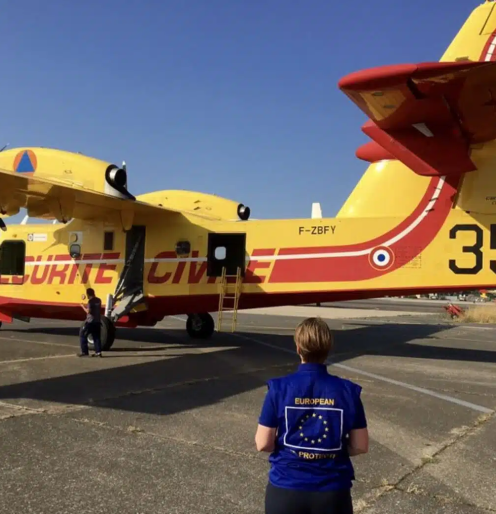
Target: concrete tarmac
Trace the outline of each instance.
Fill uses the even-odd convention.
[[[347,310],[352,309],[356,310],[377,311],[399,311],[410,314],[426,313],[442,315],[445,311],[444,307],[450,303],[448,300],[441,300],[398,298],[390,297],[392,298],[382,298],[363,300],[353,300],[344,302],[322,303],[320,307],[329,307],[335,309]],[[471,302],[455,300],[452,303],[456,304],[464,309],[468,309],[484,305],[479,302]]]
[[[385,298],[377,298],[379,299],[357,300],[352,300],[344,302],[340,302],[324,303],[320,305],[323,307],[330,307],[343,310],[354,309],[358,309],[370,311],[400,311],[408,313],[444,313],[444,306],[450,302],[439,300],[415,299]],[[454,302],[464,307],[473,305],[472,303],[462,302],[456,301]]]
[[[46,321],[5,325],[0,332],[0,513],[117,513],[121,514],[262,513],[268,465],[267,455],[255,452],[254,435],[267,379],[293,371],[297,365],[292,334],[302,316],[294,313],[290,316],[240,312],[236,334],[218,333],[207,343],[188,339],[182,317],[167,318],[160,328],[128,330],[120,329],[113,349],[101,358],[78,359],[78,324]],[[361,383],[371,438],[370,454],[354,458],[357,479],[353,489],[355,512],[397,514],[478,514],[496,512],[496,342],[494,330],[445,323],[433,317],[326,319],[336,335],[336,348],[329,371]]]

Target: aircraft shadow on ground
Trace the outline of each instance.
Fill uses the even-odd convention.
[[[164,346],[178,344],[179,342],[182,346],[195,347],[205,347],[204,343],[194,339],[179,336],[185,332],[185,330],[179,330],[147,328],[138,328],[134,329],[118,328],[117,330],[116,341],[111,351],[113,352],[146,351],[146,347],[119,347],[119,341],[127,341],[145,344],[163,344]],[[9,332],[13,332],[25,334],[42,334],[58,336],[63,336],[73,338],[75,344],[78,344],[79,338],[79,327],[69,327],[36,327],[24,329],[9,329]],[[165,342],[164,333],[167,333],[172,337]],[[171,336],[175,333],[179,334],[176,338]]]
[[[179,355],[155,361],[108,368],[0,387],[0,401],[27,399],[75,405],[84,405],[139,413],[167,415],[215,404],[225,399],[263,387],[269,378],[290,372],[296,368],[298,361],[295,355],[273,349],[239,337],[220,333],[207,342],[194,341],[194,346],[213,350]],[[336,363],[361,355],[378,355],[382,356],[496,363],[496,352],[433,346],[425,344],[411,344],[415,340],[428,338],[447,328],[433,325],[391,325],[362,326],[351,330],[336,331],[336,350],[332,360]],[[95,360],[96,367],[124,349],[118,349],[119,341],[125,338],[134,341],[181,345],[187,350],[191,350],[187,336],[182,340],[177,334],[169,338],[168,333],[178,333],[178,330],[128,329],[119,332],[115,351],[108,352],[103,360]],[[280,335],[243,332],[243,336],[292,350],[294,346],[292,335]],[[33,331],[63,335],[78,335],[78,329],[41,328]],[[143,396],[140,392],[155,392]]]

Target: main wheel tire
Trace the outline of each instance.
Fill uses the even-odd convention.
[[[111,348],[115,340],[116,330],[115,325],[106,317],[101,317],[101,331],[100,335],[101,347],[102,351],[109,351]],[[88,345],[89,349],[94,350],[94,343],[92,335],[88,335]]]
[[[211,337],[215,330],[215,323],[211,315],[207,313],[200,313],[198,314],[193,314],[189,315],[186,324],[186,329],[189,336],[195,339],[207,339]]]

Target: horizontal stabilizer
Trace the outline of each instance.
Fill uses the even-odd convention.
[[[367,160],[376,159],[382,155],[389,155],[399,160],[420,175],[451,175],[464,173],[477,169],[470,158],[470,145],[487,142],[496,138],[496,62],[437,62],[388,66],[359,71],[342,78],[339,83],[340,89],[371,119],[363,125],[363,130],[382,150],[383,154],[375,146],[363,146],[357,153]]]

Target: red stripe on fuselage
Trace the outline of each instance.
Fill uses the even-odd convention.
[[[294,255],[337,252],[342,252],[359,251],[382,245],[385,241],[394,237],[399,234],[418,218],[425,209],[432,198],[440,178],[436,177],[431,179],[424,195],[417,206],[412,213],[399,224],[390,231],[375,238],[364,242],[347,245],[336,246],[304,247],[281,248],[278,255]]]
[[[420,217],[429,205],[434,195],[440,179],[436,177],[432,179],[421,201],[412,214],[392,230],[381,236],[362,243],[346,246],[280,249],[279,255],[289,256],[294,254],[294,258],[276,260],[269,282],[274,283],[332,282],[341,281],[355,281],[372,279],[390,272],[403,266],[419,255],[432,241],[438,233],[448,216],[452,203],[453,196],[460,179],[456,177],[447,179],[431,211],[407,234],[389,246],[394,256],[394,261],[383,269],[372,266],[370,262],[370,254],[351,256],[347,255],[310,258],[295,258],[299,255],[327,253],[340,254],[338,253],[363,251],[382,246],[389,241],[399,235]]]

